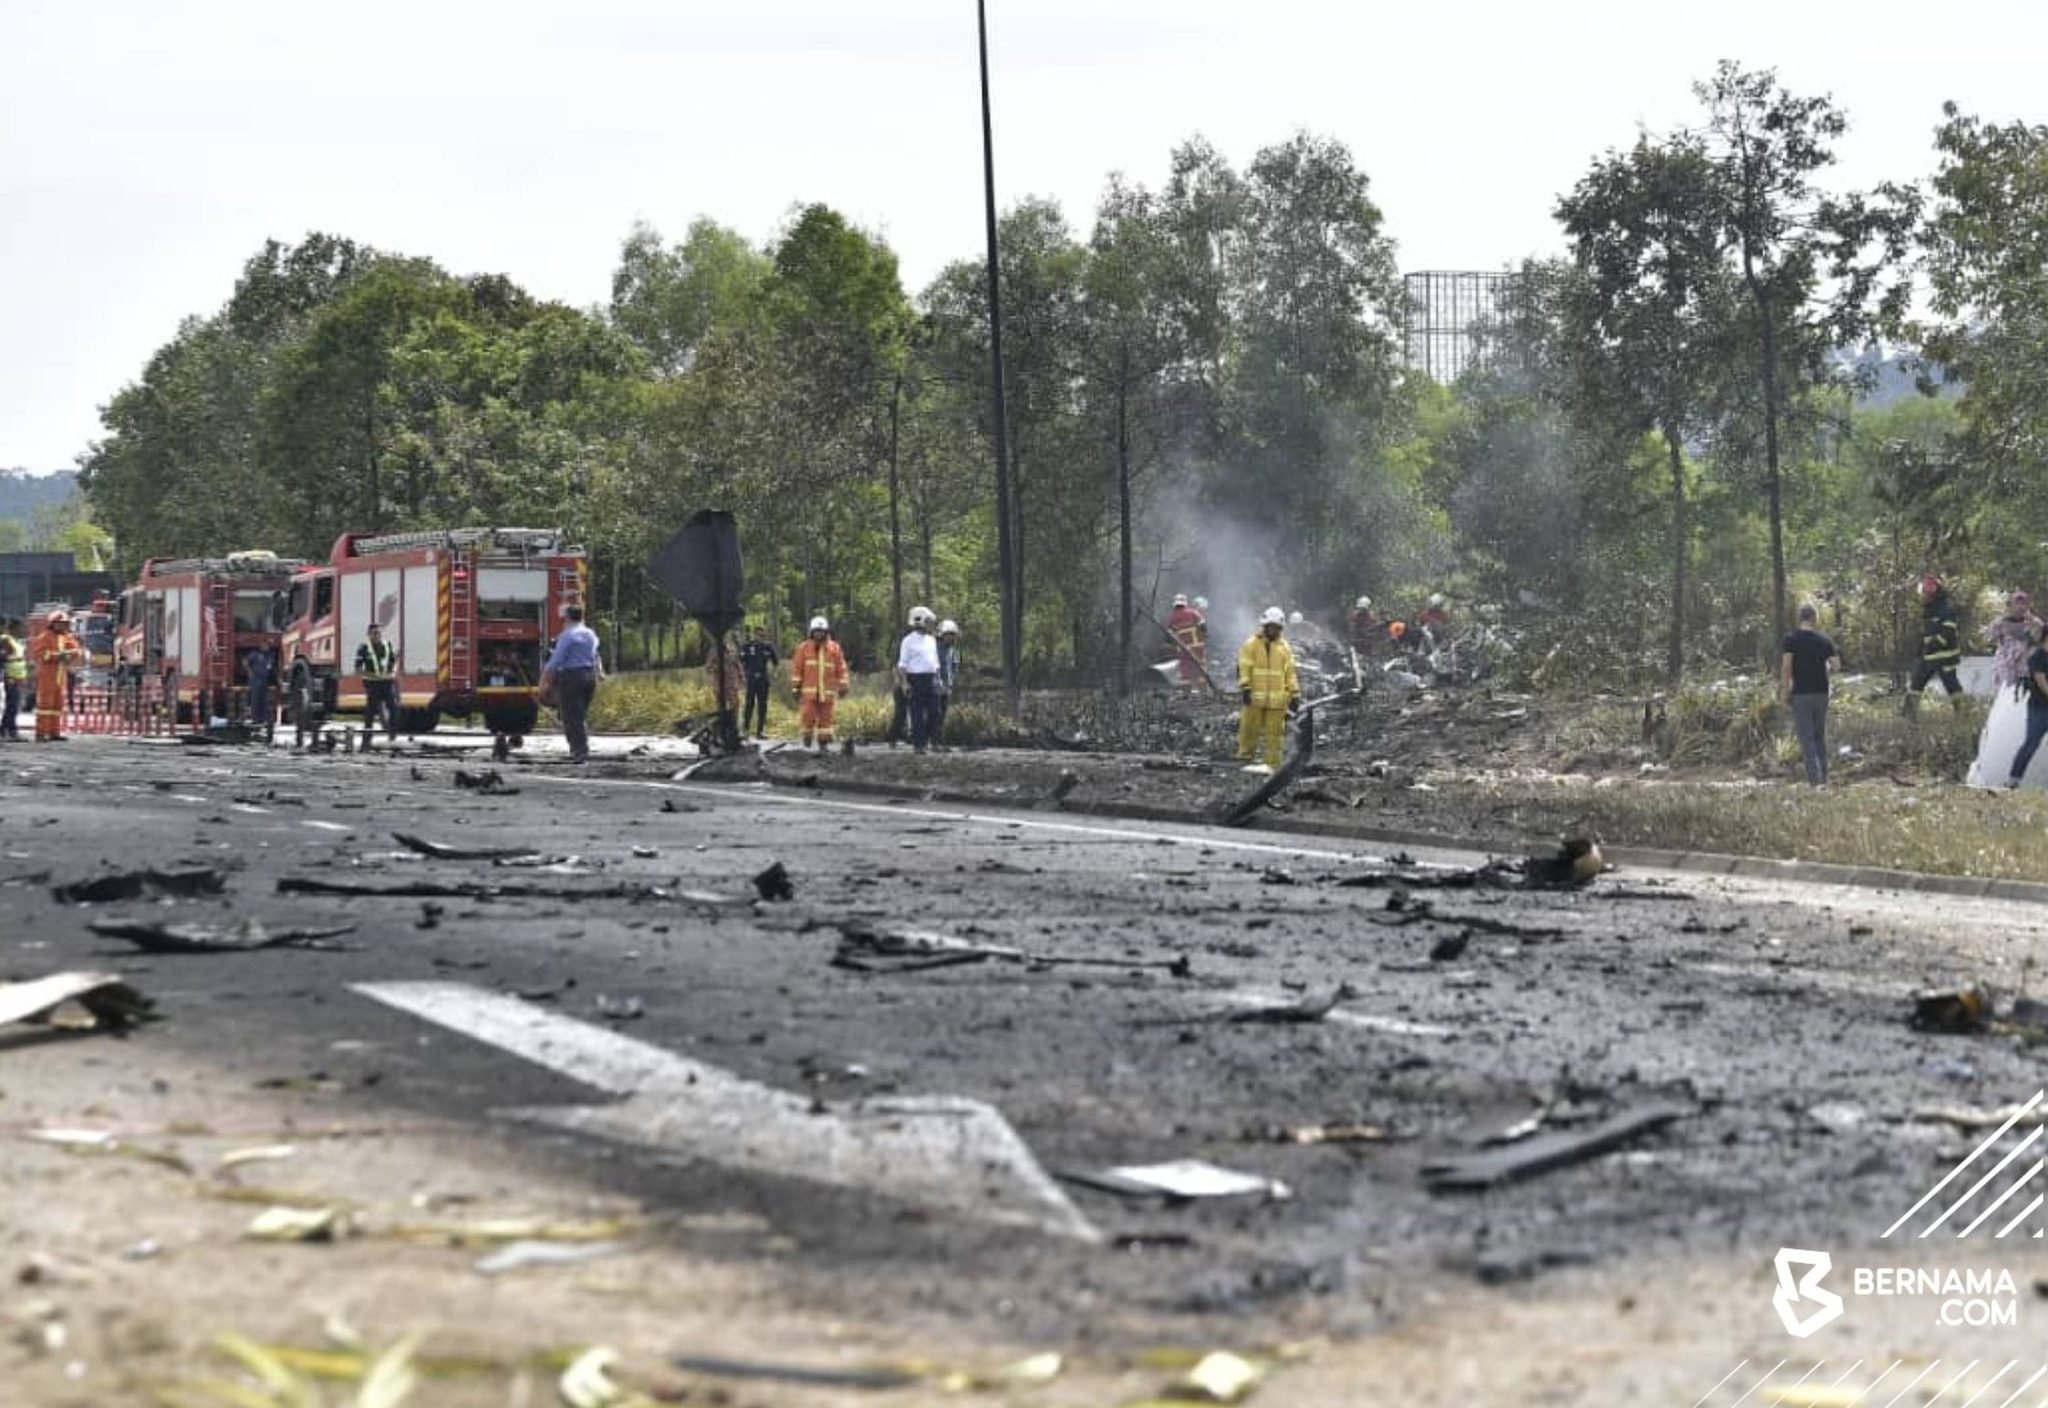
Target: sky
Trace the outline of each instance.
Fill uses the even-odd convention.
[[[0,467],[67,468],[99,432],[98,410],[189,317],[218,310],[244,261],[270,237],[292,243],[315,229],[437,262],[455,273],[503,272],[537,295],[587,307],[605,302],[620,242],[637,219],[677,238],[701,214],[767,242],[799,203],[829,203],[891,242],[913,292],[952,259],[978,255],[984,233],[972,0],[360,0],[343,7],[234,0],[7,0],[0,2]],[[1368,176],[1404,269],[1495,268],[1561,247],[1551,208],[1599,152],[1693,119],[1692,85],[1724,57],[1775,69],[1794,91],[1831,93],[1850,115],[1841,183],[1926,177],[1943,100],[1998,121],[2043,119],[2038,68],[2048,26],[2042,1],[1728,0],[1679,7],[1628,0],[1402,0],[989,0],[998,200],[1056,197],[1082,235],[1109,172],[1156,185],[1176,144],[1201,133],[1237,165],[1301,128],[1344,141]]]

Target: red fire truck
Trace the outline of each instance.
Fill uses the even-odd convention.
[[[537,722],[540,667],[569,607],[583,603],[588,560],[582,548],[566,546],[560,529],[464,528],[339,538],[326,565],[304,568],[293,576],[282,616],[280,667],[287,709],[302,728],[329,712],[363,712],[367,698],[354,661],[373,621],[397,652],[399,727],[406,732],[430,732],[443,714],[482,717],[493,733],[523,735]]]
[[[232,693],[246,684],[247,658],[258,650],[277,650],[277,604],[294,573],[306,565],[302,560],[281,558],[267,551],[246,551],[219,558],[153,559],[145,563],[138,582],[121,594],[112,648],[116,689],[137,690],[145,679],[162,679],[165,699],[175,698],[180,719],[232,715]]]

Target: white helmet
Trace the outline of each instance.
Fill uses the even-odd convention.
[[[1189,605],[1189,597],[1185,594],[1176,594],[1172,600],[1173,607],[1184,607]]]
[[[1288,619],[1288,624],[1293,625],[1301,625],[1304,621],[1303,613],[1298,610],[1291,613]]]
[[[913,608],[909,613],[908,624],[913,628],[921,624],[930,624],[936,619],[933,613],[926,607],[920,605]]]
[[[1260,625],[1286,625],[1286,614],[1276,606],[1267,608],[1260,616]]]
[[[1355,609],[1360,610],[1367,610],[1371,608],[1372,604],[1371,597],[1364,595],[1360,595],[1356,600],[1355,605]]]
[[[1193,599],[1193,604],[1196,609],[1206,611],[1209,606],[1209,602],[1206,597],[1198,596]]]
[[[1445,596],[1441,593],[1432,593],[1428,599],[1428,605],[1432,607],[1440,608],[1444,606],[1445,602]]]
[[[939,635],[958,635],[959,627],[955,621],[948,619],[939,624],[938,631]]]
[[[812,617],[809,623],[808,630],[812,632],[823,631],[830,631],[828,619],[821,615]]]

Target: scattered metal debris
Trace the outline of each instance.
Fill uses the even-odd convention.
[[[1954,990],[1924,993],[1916,998],[1909,1024],[1917,1030],[1952,1034],[1983,1032],[1992,1017],[1995,995],[1989,986],[1980,982],[1972,982]]]
[[[1960,1106],[1923,1107],[1914,1111],[1911,1117],[1917,1123],[1946,1123],[1963,1130],[1976,1130],[2012,1123],[2016,1128],[2048,1123],[2048,1104],[2037,1098],[2026,1103],[1986,1109]]]
[[[1432,945],[1426,956],[1431,963],[1453,962],[1463,955],[1470,942],[1471,932],[1467,929],[1461,929],[1455,933],[1439,937]]]
[[[1357,995],[1349,986],[1341,984],[1322,997],[1306,997],[1297,1003],[1255,1008],[1228,1013],[1223,1020],[1233,1024],[1273,1024],[1282,1025],[1315,1024],[1323,1022],[1340,1002]]]
[[[1268,1371],[1266,1366],[1232,1353],[1219,1351],[1206,1354],[1191,1368],[1183,1379],[1168,1389],[1169,1397],[1218,1404],[1239,1404],[1250,1396],[1264,1380]]]
[[[488,1276],[536,1266],[572,1264],[620,1254],[630,1249],[626,1243],[614,1241],[600,1242],[567,1242],[536,1240],[517,1240],[475,1261],[473,1268],[477,1273]]]
[[[69,1003],[75,1003],[89,1015],[95,1027],[117,1033],[155,1017],[155,1003],[117,975],[87,972],[64,972],[25,982],[0,984],[0,1025],[45,1019]]]
[[[1575,888],[1588,884],[1606,870],[1606,863],[1595,841],[1587,838],[1574,837],[1563,840],[1554,854],[1528,857],[1521,863],[1520,872],[1526,888]]]
[[[1292,1197],[1291,1188],[1279,1179],[1231,1170],[1197,1159],[1182,1159],[1151,1165],[1122,1166],[1100,1171],[1063,1172],[1060,1177],[1085,1187],[1129,1197],[1165,1197],[1176,1200],[1258,1195],[1277,1202]]]
[[[268,1208],[256,1216],[245,1230],[244,1235],[249,1240],[326,1243],[336,1241],[348,1235],[351,1225],[347,1216],[336,1207],[306,1208],[280,1206]]]
[[[320,928],[269,930],[259,921],[250,918],[230,925],[103,920],[93,921],[87,927],[100,936],[124,940],[145,951],[169,954],[204,954],[247,951],[283,947],[329,949],[342,948],[327,941],[356,931],[356,924]]]
[[[1412,899],[1398,893],[1388,898],[1385,914],[1371,916],[1371,922],[1390,927],[1404,927],[1417,923],[1433,923],[1455,927],[1468,932],[1479,932],[1528,939],[1559,939],[1566,936],[1566,930],[1552,926],[1529,925],[1478,914],[1438,912],[1430,901]]]
[[[457,768],[452,777],[457,788],[476,792],[480,795],[495,796],[510,796],[519,794],[520,789],[508,785],[501,774],[495,768],[476,773]]]
[[[1219,819],[1222,825],[1233,827],[1243,826],[1255,819],[1268,803],[1297,780],[1312,758],[1314,749],[1314,714],[1305,708],[1298,717],[1296,749],[1269,778],[1248,797],[1225,810]]]
[[[193,898],[224,893],[228,874],[220,868],[194,867],[175,870],[148,869],[116,873],[53,887],[52,894],[58,901],[75,904],[100,903],[161,897]]]
[[[392,832],[393,840],[410,851],[433,859],[479,861],[506,861],[538,858],[538,853],[527,847],[464,847],[442,844],[407,833]]]
[[[1162,970],[1178,977],[1192,977],[1192,962],[1184,955],[1167,961],[1040,953],[1010,946],[981,944],[930,931],[882,929],[856,918],[835,925],[842,939],[830,962],[836,967],[862,972],[901,973],[995,961],[1014,963],[1034,968],[1069,966]]]
[[[885,1366],[853,1369],[829,1369],[707,1356],[679,1356],[670,1361],[674,1367],[686,1372],[710,1376],[818,1387],[830,1387],[866,1390],[890,1390],[911,1387],[922,1381],[919,1375],[906,1369]]]
[[[761,899],[770,902],[788,902],[794,900],[795,892],[791,878],[782,862],[776,861],[752,877],[752,882]]]
[[[596,999],[596,1010],[599,1016],[611,1022],[638,1020],[646,1014],[643,1000],[634,996],[613,997],[601,994]]]
[[[1431,1191],[1479,1190],[1521,1178],[1537,1175],[1609,1152],[1640,1136],[1693,1113],[1692,1107],[1669,1104],[1655,1104],[1621,1112],[1585,1130],[1541,1133],[1498,1148],[1425,1165],[1423,1172]]]
[[[286,876],[277,880],[276,893],[368,897],[468,899],[479,900],[520,899],[681,901],[717,909],[744,909],[752,903],[749,899],[694,890],[674,890],[661,886],[625,883],[594,886],[551,885],[513,882],[464,882],[412,881],[387,884],[352,881],[334,881],[302,876]]]
[[[1268,1136],[1275,1142],[1300,1145],[1385,1142],[1398,1137],[1382,1125],[1359,1122],[1341,1122],[1336,1123],[1276,1128]]]

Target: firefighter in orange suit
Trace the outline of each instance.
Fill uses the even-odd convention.
[[[86,660],[86,651],[71,634],[69,616],[58,611],[50,616],[32,651],[36,669],[36,738],[38,742],[63,740],[62,725],[67,683],[72,670],[82,667]]]
[[[818,616],[811,619],[807,639],[799,645],[792,659],[792,687],[799,704],[799,719],[803,744],[807,749],[815,739],[821,752],[833,742],[836,701],[848,693],[849,675],[843,652],[837,642],[830,638],[827,618]]]
[[[1190,604],[1188,597],[1183,594],[1173,597],[1172,611],[1167,620],[1167,628],[1177,646],[1180,688],[1190,690],[1201,684],[1206,664],[1206,619],[1201,611]]]
[[[1276,606],[1262,613],[1260,629],[1242,647],[1237,661],[1242,706],[1239,731],[1238,758],[1248,764],[1247,771],[1269,772],[1280,765],[1287,716],[1300,707],[1300,690],[1292,651],[1282,638],[1287,616]],[[1263,760],[1257,758],[1263,744]]]

